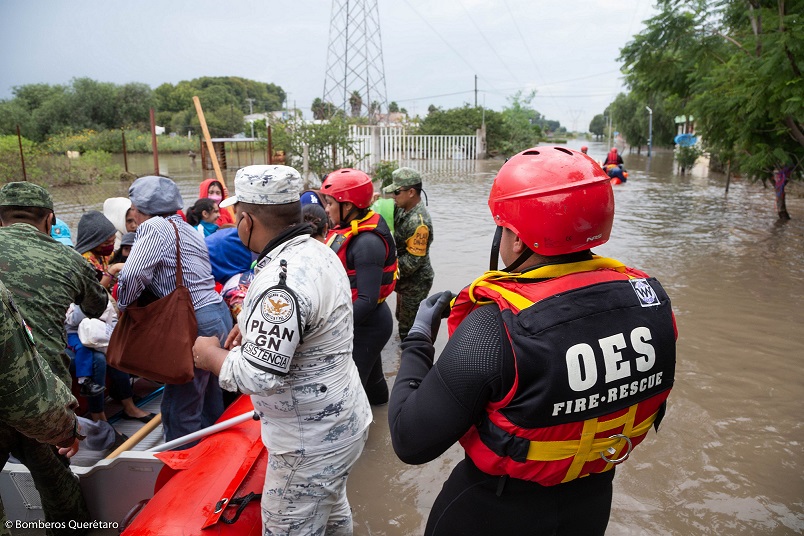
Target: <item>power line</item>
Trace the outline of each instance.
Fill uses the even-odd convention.
[[[512,20],[514,26],[522,41],[537,74],[543,81],[544,78],[526,41],[507,2],[508,1],[502,0]],[[553,96],[553,102],[556,107],[563,112],[563,108]],[[548,96],[552,96],[548,92]]]
[[[459,95],[469,93],[474,93],[474,90],[466,90],[468,91],[463,91],[451,93],[435,95],[421,97],[415,98],[401,99],[397,99],[394,101],[398,103],[403,102],[408,102],[442,97]]]
[[[508,66],[492,44],[475,21],[469,12],[460,0],[457,0],[459,4],[464,11],[471,22],[484,41],[485,41],[489,49],[491,50],[511,76],[515,82],[520,83],[518,78]]]
[[[429,23],[427,19],[420,14],[410,3],[408,0],[404,0],[405,3],[425,24],[429,28],[440,38],[448,48],[470,68],[473,73],[478,73],[479,71],[472,66],[439,32]],[[489,81],[482,77],[481,77],[492,89],[496,89]]]

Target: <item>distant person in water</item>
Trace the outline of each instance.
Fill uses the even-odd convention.
[[[611,179],[618,179],[622,184],[628,180],[624,173],[622,157],[619,155],[616,147],[612,147],[605,160],[604,159],[603,168]]]

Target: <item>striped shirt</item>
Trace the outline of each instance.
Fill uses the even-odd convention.
[[[153,217],[145,221],[137,228],[135,242],[119,276],[118,302],[121,309],[134,302],[145,288],[162,298],[176,289],[176,244],[174,228],[169,221],[175,222],[179,231],[183,279],[183,283],[190,291],[194,308],[197,310],[206,305],[220,302],[222,298],[215,291],[207,247],[203,238],[193,227],[186,223],[177,215],[172,215],[167,218]]]

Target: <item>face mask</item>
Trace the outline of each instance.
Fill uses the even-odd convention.
[[[261,252],[251,250],[250,246],[250,242],[251,236],[253,229],[253,220],[252,223],[252,227],[249,231],[248,237],[246,241],[243,241],[243,238],[239,230],[240,225],[245,219],[246,214],[245,213],[236,226],[238,237],[243,244],[246,248],[255,253],[259,253]],[[248,218],[251,218],[250,214]]]
[[[207,197],[218,203],[223,199],[221,195],[208,195]]]
[[[111,255],[114,251],[114,244],[106,246],[100,247],[96,250],[100,256],[106,256]]]

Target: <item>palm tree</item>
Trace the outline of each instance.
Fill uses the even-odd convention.
[[[358,117],[361,115],[362,105],[362,98],[359,92],[356,90],[352,92],[352,93],[349,99],[349,103],[351,108],[351,113],[352,117]]]

